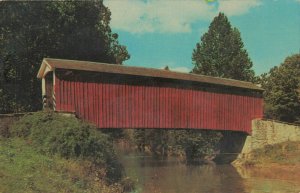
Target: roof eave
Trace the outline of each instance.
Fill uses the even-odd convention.
[[[54,68],[47,62],[47,58],[46,58],[44,59],[43,60],[41,66],[38,72],[37,77],[38,78],[42,79],[43,78],[47,75],[47,73],[54,70],[56,68]]]
[[[53,71],[57,68],[58,69],[64,69],[84,71],[98,72],[107,73],[122,74],[149,77],[165,78],[170,79],[182,80],[205,83],[213,85],[219,85],[227,87],[246,89],[255,90],[261,92],[265,91],[260,87],[252,83],[237,80],[215,77],[185,73],[170,71],[166,72],[165,70],[158,69],[154,69],[142,67],[122,66],[118,66],[110,64],[94,62],[84,61],[71,60],[48,58],[44,58],[40,69],[38,74],[38,78],[44,78],[48,72]]]

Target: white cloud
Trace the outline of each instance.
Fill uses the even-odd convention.
[[[178,67],[170,68],[171,71],[181,72],[188,73],[192,70],[186,67],[182,66],[180,67]]]
[[[163,62],[163,66],[162,64],[161,67],[158,69],[163,69],[167,66],[168,66],[170,71],[180,72],[187,73],[188,73],[192,70],[187,67],[183,66],[176,66],[175,62]]]
[[[107,0],[104,4],[108,6],[112,13],[112,18],[111,25],[113,28],[131,32],[133,33],[156,32],[191,32],[191,24],[196,20],[203,18],[208,18],[212,16],[209,10],[213,8],[203,1],[195,0],[185,1],[179,0],[175,1],[151,0],[146,1],[128,0]]]
[[[245,13],[251,8],[260,5],[259,0],[220,0],[218,3],[210,4],[203,0],[177,0],[173,1],[163,0],[105,0],[104,2],[106,6],[108,6],[112,13],[111,26],[115,29],[126,31],[133,33],[145,33],[149,32],[168,33],[186,33],[191,31],[192,24],[200,20],[209,20],[220,11],[224,12],[229,15],[239,15]]]
[[[251,8],[259,6],[262,4],[260,0],[221,0],[219,3],[219,11],[224,12],[226,15],[231,16],[236,15],[240,15],[248,12]]]
[[[300,0],[296,0],[296,2],[300,3]]]

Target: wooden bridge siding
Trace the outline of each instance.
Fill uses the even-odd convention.
[[[95,124],[100,128],[186,128],[224,130],[242,131],[251,133],[251,120],[257,118],[262,118],[262,99],[255,97],[227,94],[215,93],[189,89],[148,86],[142,86],[123,84],[97,83],[61,80],[56,78],[55,82],[56,100],[56,111],[76,112],[79,117]]]

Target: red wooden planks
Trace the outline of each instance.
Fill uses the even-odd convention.
[[[257,97],[218,93],[189,89],[149,85],[133,85],[122,82],[118,83],[89,82],[84,80],[68,81],[55,77],[56,110],[61,111],[75,111],[78,116],[95,124],[100,128],[184,128],[203,129],[234,130],[251,132],[251,120],[255,118],[262,118],[263,112],[262,108],[263,102],[262,98]]]

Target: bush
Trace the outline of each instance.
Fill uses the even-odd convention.
[[[108,135],[104,134],[99,131],[97,131],[95,127],[89,124],[83,122],[73,117],[67,117],[50,111],[48,112],[38,112],[30,115],[26,115],[12,126],[12,135],[25,138],[37,148],[41,152],[52,155],[57,154],[65,158],[73,158],[87,160],[91,161],[95,166],[99,167],[106,168],[106,174],[108,182],[115,182],[121,180],[123,169],[117,159],[113,148],[113,144]]]

